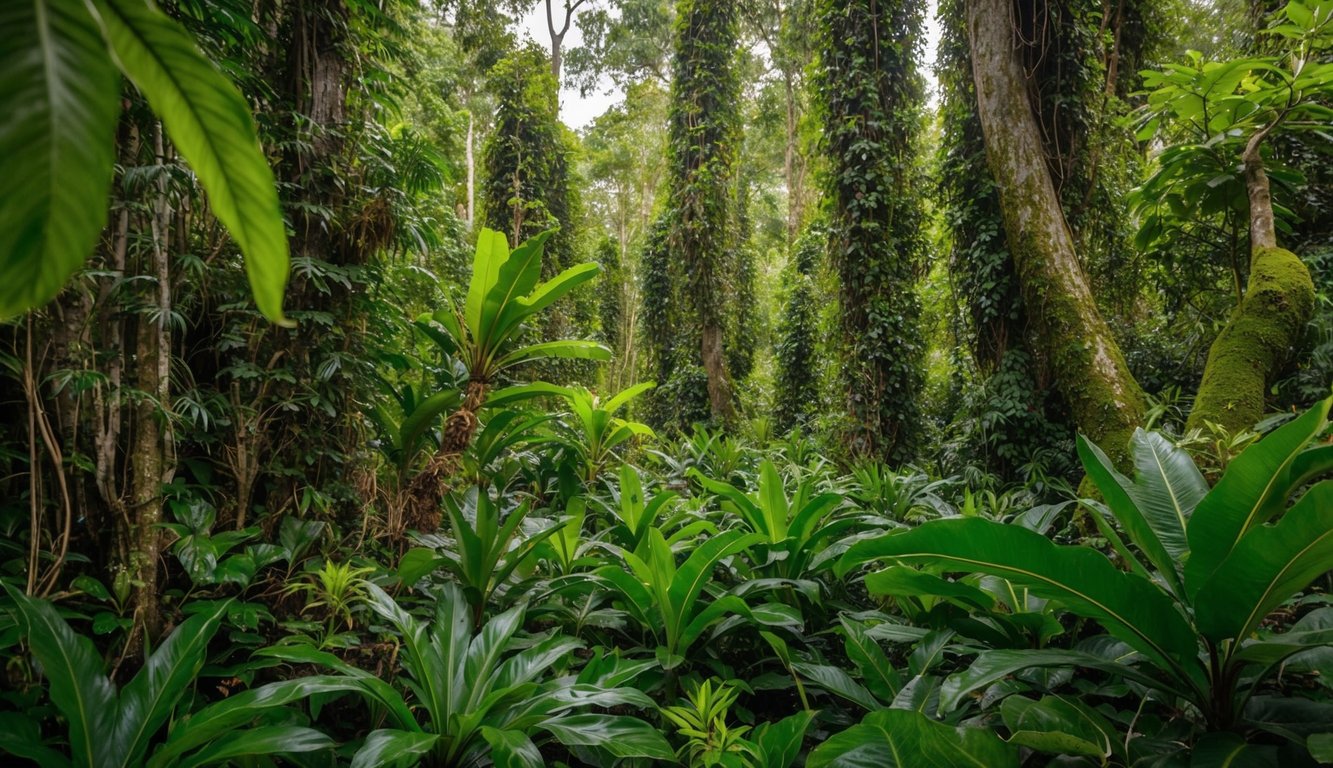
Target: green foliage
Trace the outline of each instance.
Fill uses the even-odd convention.
[[[778,433],[785,433],[798,426],[803,427],[814,417],[819,405],[819,380],[817,362],[819,332],[815,277],[825,244],[826,234],[820,227],[811,227],[798,239],[793,251],[792,262],[786,274],[786,296],[781,317],[778,324],[775,351],[777,369],[774,411],[774,427]]]
[[[598,246],[595,259],[601,267],[604,276],[599,308],[602,340],[613,351],[621,349],[624,318],[624,281],[618,244],[610,237],[603,239]]]
[[[921,176],[916,163],[923,85],[914,63],[923,19],[923,5],[913,0],[866,2],[823,2],[819,7],[822,51],[817,80],[824,118],[824,146],[828,161],[825,190],[828,207],[830,263],[839,275],[842,393],[855,426],[849,439],[853,453],[905,460],[910,456],[919,422],[916,403],[923,384],[922,358],[925,350],[919,322],[920,308],[915,289],[924,258],[923,215],[920,203]]]
[[[213,213],[226,226],[245,255],[247,271],[258,307],[271,321],[286,324],[281,305],[288,270],[288,247],[271,169],[258,143],[249,108],[242,96],[181,27],[151,5],[135,0],[99,0],[88,5],[44,2],[9,4],[0,22],[9,37],[0,67],[7,74],[0,82],[0,104],[6,113],[26,117],[8,121],[0,137],[0,152],[17,164],[10,169],[13,180],[0,200],[0,249],[5,253],[0,317],[10,317],[50,301],[92,251],[106,219],[106,197],[112,176],[118,106],[118,67],[152,104],[175,145],[209,193]]]
[[[233,757],[321,751],[333,747],[333,741],[317,730],[282,723],[281,708],[295,698],[264,695],[299,685],[305,680],[292,680],[209,705],[183,721],[174,718],[178,704],[191,691],[206,660],[206,649],[222,622],[226,605],[189,617],[146,658],[143,668],[118,691],[108,679],[92,641],[75,633],[50,603],[29,597],[4,584],[15,605],[18,627],[47,676],[51,701],[67,721],[69,758],[40,741],[36,724],[21,714],[7,713],[6,737],[0,741],[0,749],[43,765],[97,767],[148,765],[156,768],[167,765],[198,766],[224,763]],[[170,723],[164,739],[160,730]]]
[[[1129,570],[1121,571],[1106,555],[1083,547],[1060,546],[1032,530],[980,519],[943,520],[854,545],[839,564],[840,572],[871,559],[926,566],[930,569],[1001,576],[1097,624],[1133,654],[1108,658],[1096,651],[996,650],[983,652],[970,667],[945,682],[939,707],[946,712],[966,695],[1018,670],[1079,665],[1109,672],[1190,705],[1203,731],[1256,727],[1252,718],[1262,717],[1263,685],[1283,661],[1324,641],[1320,632],[1265,633],[1260,622],[1333,567],[1333,548],[1327,546],[1330,481],[1311,482],[1333,468],[1327,449],[1308,446],[1325,431],[1330,400],[1326,400],[1248,448],[1232,462],[1211,491],[1188,456],[1159,435],[1140,431],[1134,436],[1135,480],[1119,475],[1099,449],[1080,439],[1083,463],[1107,503],[1091,505],[1095,522]],[[948,582],[918,584],[923,593],[946,596]],[[1068,754],[1084,748],[1071,742],[1057,751]],[[1298,706],[1288,717],[1303,718]]]

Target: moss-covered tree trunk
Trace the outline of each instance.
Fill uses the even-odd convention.
[[[1097,309],[1045,161],[1041,135],[1029,101],[1024,70],[1016,54],[1012,0],[968,0],[968,30],[978,105],[991,172],[999,189],[1006,230],[1027,310],[1036,329],[1037,342],[1054,370],[1057,385],[1069,405],[1078,428],[1105,449],[1118,465],[1128,465],[1128,440],[1145,413],[1144,397],[1107,325]]]
[[[1295,254],[1277,246],[1269,181],[1260,151],[1265,135],[1263,130],[1250,139],[1242,156],[1250,211],[1251,261],[1248,283],[1242,300],[1212,345],[1186,429],[1204,429],[1211,423],[1233,433],[1253,426],[1263,415],[1267,387],[1289,358],[1313,312],[1315,292],[1309,269]]]

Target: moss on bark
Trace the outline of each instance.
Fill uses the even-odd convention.
[[[1254,250],[1246,295],[1212,345],[1195,404],[1187,423],[1189,429],[1204,428],[1211,422],[1233,433],[1252,426],[1263,417],[1267,387],[1289,358],[1314,310],[1315,292],[1309,270],[1293,252],[1276,247],[1261,247]]]

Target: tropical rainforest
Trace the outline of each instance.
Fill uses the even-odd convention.
[[[0,762],[48,767],[822,768],[1259,767],[1333,763],[1333,0],[0,0]]]

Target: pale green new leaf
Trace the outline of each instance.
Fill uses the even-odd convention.
[[[119,79],[96,23],[82,3],[68,0],[8,0],[0,4],[0,157],[5,158],[0,204],[0,320],[5,320],[50,301],[90,254],[106,221],[114,161],[114,137],[119,106]]]
[[[244,256],[247,274],[259,309],[272,321],[286,324],[281,305],[289,268],[288,243],[272,172],[262,150],[245,100],[232,83],[205,57],[182,27],[143,0],[89,0],[101,23],[104,35],[123,71],[147,99],[164,124],[174,146],[188,162],[209,195],[212,211],[233,236]]]

